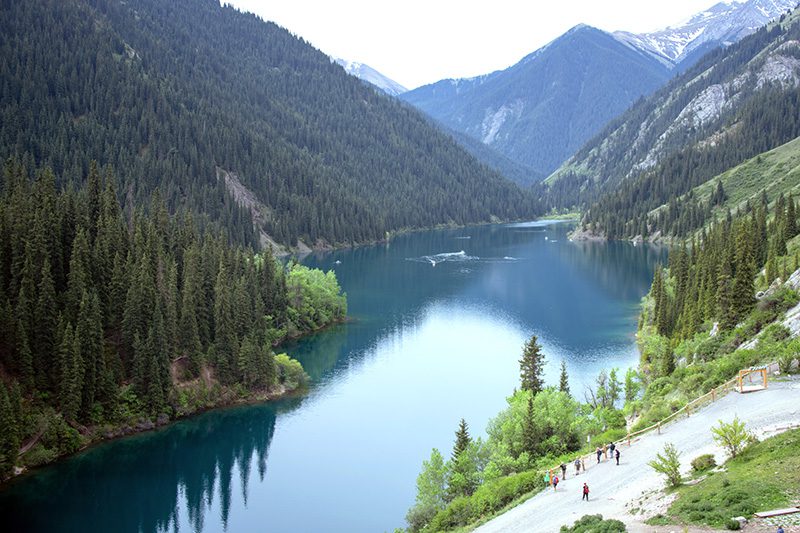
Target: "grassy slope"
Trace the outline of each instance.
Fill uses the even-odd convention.
[[[721,181],[726,195],[724,204],[714,209],[714,218],[719,219],[723,218],[729,208],[734,213],[738,207],[744,207],[746,201],[756,202],[759,198],[762,190],[766,190],[769,200],[773,201],[782,193],[787,194],[791,191],[796,197],[800,192],[800,137],[779,147],[755,157],[694,188],[692,192],[696,198],[707,200],[715,190],[717,181]],[[667,207],[662,206],[650,213],[654,213]],[[712,223],[711,218],[706,225]]]
[[[715,472],[696,485],[678,488],[678,498],[669,509],[668,521],[691,524],[704,524],[721,528],[733,517],[740,516],[751,517],[753,513],[786,507],[797,502],[800,496],[800,429],[795,429],[765,440],[748,448],[741,455],[725,463],[726,471]]]

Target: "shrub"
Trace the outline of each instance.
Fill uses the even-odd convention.
[[[561,526],[560,533],[615,533],[627,531],[625,524],[618,520],[613,519],[603,520],[602,514],[596,515],[585,515],[575,522],[572,527],[565,526]]]
[[[726,523],[726,529],[731,530],[740,530],[741,526],[740,522],[732,518]]]
[[[508,476],[486,483],[478,488],[473,495],[456,498],[443,509],[439,510],[422,531],[446,531],[467,525],[491,514],[503,508],[519,497],[541,488],[541,471],[530,470],[525,472]],[[412,519],[423,521],[428,518],[424,515],[425,509],[420,509],[406,516],[410,524]]]
[[[50,463],[56,459],[58,455],[56,451],[45,447],[38,443],[24,455],[22,459],[23,464],[28,467],[35,467]]]
[[[691,461],[691,466],[695,472],[699,472],[707,470],[716,466],[716,462],[714,456],[711,454],[705,454],[696,458]]]
[[[716,443],[723,447],[728,451],[732,458],[737,456],[753,439],[752,435],[746,430],[744,423],[739,420],[737,415],[731,423],[725,423],[720,420],[719,425],[712,428],[713,437]]]
[[[665,475],[667,479],[667,484],[673,488],[681,484],[680,466],[680,462],[677,450],[672,443],[665,444],[664,452],[657,454],[656,459],[648,462],[649,466],[658,472]]]
[[[787,339],[790,335],[790,331],[786,327],[779,323],[773,323],[766,327],[762,335],[762,341],[772,342],[776,342],[781,341]]]
[[[278,374],[280,383],[284,384],[288,390],[292,390],[304,385],[308,382],[308,377],[303,368],[300,362],[294,359],[290,358],[286,353],[275,355],[275,361],[278,368]]]

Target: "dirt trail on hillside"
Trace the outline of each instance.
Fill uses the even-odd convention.
[[[671,531],[683,531],[683,527],[659,528],[642,525],[643,520],[669,506],[658,489],[663,488],[663,477],[646,464],[671,441],[680,451],[682,471],[689,472],[691,459],[706,453],[713,453],[720,465],[725,459],[724,452],[714,443],[710,429],[720,420],[730,422],[736,415],[747,424],[747,428],[761,438],[788,426],[800,424],[800,379],[782,382],[771,382],[766,390],[743,395],[733,392],[721,399],[676,422],[664,427],[660,435],[653,432],[633,442],[631,446],[622,445],[619,467],[610,459],[596,465],[596,459],[586,461],[587,470],[575,478],[572,464],[568,469],[566,479],[558,485],[558,491],[546,490],[477,529],[479,533],[558,532],[561,525],[571,525],[585,514],[601,514],[606,518],[616,518],[625,522],[632,533]],[[581,501],[583,482],[590,486],[590,502]],[[688,531],[705,531],[700,528]]]

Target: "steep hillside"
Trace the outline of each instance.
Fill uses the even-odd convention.
[[[800,135],[800,18],[796,12],[781,23],[766,27],[729,48],[710,53],[698,64],[649,98],[638,103],[582,149],[547,180],[551,202],[558,204],[592,204],[584,221],[597,233],[612,237],[652,233],[653,229],[645,218],[646,213],[751,157],[781,145]]]
[[[777,148],[757,156],[696,187],[667,204],[652,210],[648,215],[651,230],[664,235],[685,235],[726,217],[731,213],[748,210],[748,205],[753,206],[764,200],[775,203],[781,196],[786,197],[797,196],[800,191],[800,137]]]
[[[649,93],[664,83],[670,75],[667,67],[648,54],[635,50],[605,32],[581,24],[508,69],[472,79],[445,80],[404,93],[400,97],[421,109],[448,127],[477,139],[511,159],[546,174],[553,170],[611,119],[623,111],[640,96]]]
[[[0,4],[3,26],[0,42],[0,157],[19,156],[31,170],[38,164],[50,164],[64,182],[80,182],[92,159],[114,166],[128,209],[142,205],[157,186],[171,210],[186,209],[199,213],[201,223],[222,226],[234,241],[256,244],[261,230],[281,243],[353,243],[384,238],[388,231],[447,223],[465,223],[533,216],[533,200],[509,181],[480,164],[414,110],[365,86],[321,53],[283,29],[213,0],[35,0]],[[237,205],[218,176],[218,169],[233,173],[263,207],[263,227],[254,232],[250,211]]]

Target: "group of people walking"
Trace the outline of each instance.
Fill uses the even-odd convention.
[[[601,455],[603,458],[603,460],[607,460],[610,452],[612,457],[612,459],[616,459],[616,464],[619,465],[620,452],[619,449],[614,442],[612,442],[608,445],[604,444],[601,449],[600,445],[596,449],[597,461],[598,465],[601,461]]]
[[[605,444],[596,448],[597,461],[598,465],[602,460],[608,460],[610,451],[611,458],[616,460],[616,465],[619,465],[620,451],[615,442],[609,444]],[[546,486],[552,486],[553,490],[557,491],[558,484],[561,480],[566,479],[567,471],[567,465],[563,463],[559,466],[562,473],[561,478],[551,470],[545,473],[544,480]],[[578,476],[581,470],[585,471],[586,469],[584,458],[579,457],[574,460],[575,475]],[[588,501],[590,492],[587,483],[584,483],[582,489],[582,500]]]

